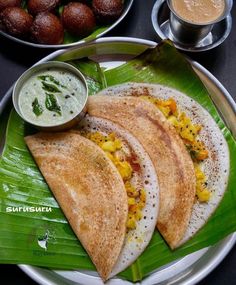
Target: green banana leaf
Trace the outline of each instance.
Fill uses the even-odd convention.
[[[64,39],[63,44],[69,44],[74,43],[79,41],[83,41],[88,42],[93,40],[100,36],[100,34],[101,34],[107,30],[110,26],[97,26],[93,32],[88,36],[84,38],[79,37],[71,34],[67,32],[64,33]]]
[[[0,162],[0,263],[11,263],[15,264],[22,263],[60,269],[82,269],[95,270],[92,262],[78,241],[33,160],[24,142],[24,135],[36,132],[18,116],[15,111],[12,111],[8,122],[5,147]],[[154,233],[152,240],[146,250],[133,265],[120,275],[131,282],[140,280],[159,267],[200,249],[214,244],[236,230],[236,167],[233,156],[236,152],[236,144],[230,132],[225,126],[209,96],[206,89],[184,57],[177,52],[175,48],[166,42],[155,49],[150,50],[121,66],[108,71],[101,69],[98,64],[87,59],[77,60],[70,62],[84,73],[88,83],[90,95],[106,87],[131,81],[139,82],[160,83],[177,89],[192,97],[208,110],[220,127],[228,143],[231,159],[230,174],[228,187],[223,199],[216,211],[207,223],[191,240],[175,251],[170,250],[158,232]],[[49,212],[10,212],[8,207],[25,207],[45,207]],[[46,250],[40,246],[41,241],[47,238]]]
[[[101,69],[99,64],[87,58],[83,59],[67,62],[74,66],[82,72],[86,80],[88,87],[89,91],[89,95],[92,95],[107,87],[106,80],[103,70]]]

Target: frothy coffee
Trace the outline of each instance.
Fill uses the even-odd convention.
[[[216,21],[224,12],[225,8],[225,1],[223,0],[172,0],[171,2],[173,10],[175,11],[177,15],[188,22],[190,22],[196,24],[208,24],[208,23]]]

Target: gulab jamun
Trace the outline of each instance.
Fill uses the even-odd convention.
[[[21,2],[23,1],[19,0],[0,0],[0,11],[1,11],[6,8],[11,7],[21,7]]]
[[[93,0],[92,3],[92,7],[98,21],[103,24],[109,24],[113,22],[119,18],[122,13],[124,7],[123,2],[122,0]]]
[[[70,33],[78,36],[83,37],[87,36],[92,33],[96,25],[96,19],[93,12],[91,8],[84,4],[76,2],[71,2],[65,6],[63,10],[62,17],[62,22],[66,30]]]
[[[60,4],[60,0],[29,0],[27,4],[27,8],[30,14],[35,15],[36,15],[42,12],[52,12],[56,7],[56,6]]]
[[[0,14],[0,25],[1,29],[12,35],[17,37],[24,38],[28,36],[31,27],[33,22],[33,17],[24,10],[22,8],[16,7],[8,7],[10,8],[5,8]]]
[[[39,13],[35,18],[35,19],[31,28],[31,36],[34,41],[41,44],[50,44],[55,45],[63,43],[64,35],[64,30],[60,20],[53,14],[49,12],[42,12],[44,13]]]

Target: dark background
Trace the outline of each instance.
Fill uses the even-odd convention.
[[[233,25],[231,33],[228,39],[221,45],[213,50],[195,54],[186,54],[197,61],[209,70],[226,88],[236,101],[236,25],[234,19],[236,19],[236,8],[234,7],[232,11],[233,21]],[[0,36],[0,100],[14,82],[23,72],[40,59],[53,51],[48,49],[29,48],[10,41]],[[156,0],[134,0],[134,4],[128,15],[121,24],[106,36],[122,36],[142,38],[150,40],[158,41],[151,23],[151,10]],[[236,285],[236,245],[229,254],[219,266],[207,277],[198,285],[219,285],[223,284],[232,285]],[[35,285],[37,284],[28,277],[15,265],[0,265],[0,283],[4,285],[10,285],[14,284],[21,285]]]

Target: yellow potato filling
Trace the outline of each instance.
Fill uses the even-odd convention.
[[[189,152],[194,163],[195,172],[196,178],[196,196],[200,202],[206,202],[210,200],[211,192],[206,188],[207,183],[207,179],[203,171],[201,170],[200,163],[204,160],[208,158],[208,151],[205,147],[204,143],[199,140],[198,136],[203,126],[196,124],[194,124],[188,116],[183,112],[179,111],[176,102],[172,97],[167,100],[163,100],[159,99],[149,96],[140,96],[144,99],[152,103],[162,112],[169,122],[173,125],[180,136],[183,140],[187,149]]]
[[[136,228],[136,224],[142,217],[142,210],[145,206],[146,202],[146,193],[144,189],[137,189],[132,185],[131,181],[134,171],[130,163],[126,160],[124,155],[120,156],[118,152],[122,149],[122,143],[119,139],[118,140],[113,132],[105,136],[99,132],[88,132],[82,134],[89,139],[95,143],[104,150],[106,154],[109,158],[114,164],[119,172],[124,182],[128,199],[128,218],[126,226],[128,231]]]
[[[204,172],[203,172],[198,164],[194,164],[195,169],[196,181],[196,194],[200,202],[205,202],[209,201],[211,193],[210,192],[207,188],[206,176],[205,176]]]

